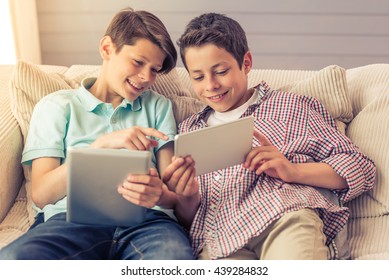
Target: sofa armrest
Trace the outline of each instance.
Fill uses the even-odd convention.
[[[23,174],[23,170],[20,162],[23,145],[22,135],[18,123],[11,113],[8,92],[8,84],[1,78],[0,91],[0,224],[13,204],[22,184],[24,178]]]

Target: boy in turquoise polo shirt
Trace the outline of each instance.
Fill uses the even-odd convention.
[[[166,29],[160,20],[151,13],[129,9],[124,9],[114,17],[100,43],[100,54],[103,60],[102,68],[98,77],[83,79],[80,89],[59,91],[45,97],[36,105],[31,120],[29,132],[22,158],[23,164],[32,164],[32,199],[38,210],[36,222],[27,233],[0,251],[0,259],[192,259],[193,255],[188,237],[171,213],[175,205],[176,195],[167,189],[159,176],[170,161],[173,153],[171,140],[177,131],[170,100],[148,89],[160,73],[166,73],[175,67],[177,56],[175,48]],[[130,175],[118,188],[118,192],[128,201],[148,208],[145,222],[133,227],[92,226],[66,222],[66,183],[67,165],[65,161],[67,147],[83,147],[141,150],[153,150],[153,165],[148,175]]]

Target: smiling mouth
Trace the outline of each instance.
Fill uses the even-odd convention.
[[[144,88],[143,86],[140,86],[136,84],[130,80],[127,80],[127,81],[131,86],[140,91],[141,90],[145,89]]]
[[[224,93],[217,95],[209,97],[207,98],[213,101],[219,100],[224,97],[227,93],[226,91],[225,93]]]

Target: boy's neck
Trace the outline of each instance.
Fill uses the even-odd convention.
[[[89,90],[94,96],[103,102],[112,104],[113,108],[115,108],[121,104],[124,98],[119,95],[110,93],[109,89],[106,83],[102,82],[102,80],[100,76],[96,79],[96,81],[95,82]]]

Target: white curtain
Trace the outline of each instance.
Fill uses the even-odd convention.
[[[32,63],[41,64],[41,54],[38,23],[37,15],[36,0],[9,0],[10,10],[13,28],[14,36],[16,59],[28,61]]]

